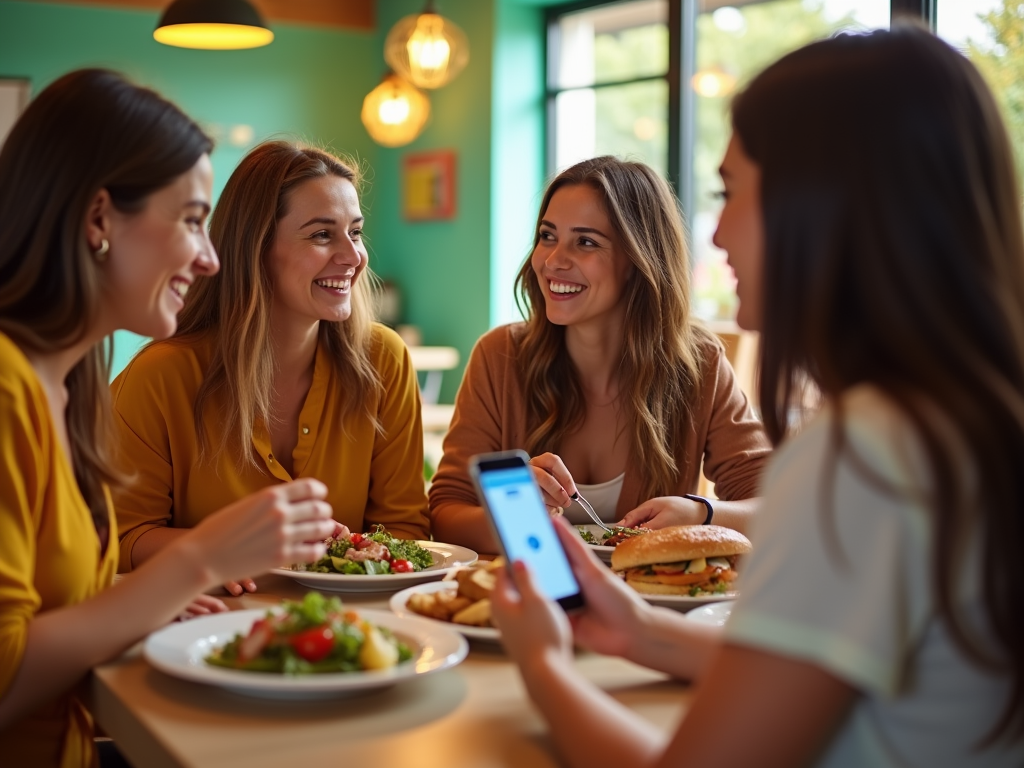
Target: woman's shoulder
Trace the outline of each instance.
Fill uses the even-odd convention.
[[[484,333],[477,341],[474,347],[474,354],[490,356],[496,356],[507,359],[515,357],[518,344],[526,332],[526,322],[517,322],[498,326]]]
[[[838,445],[852,457],[856,465],[890,482],[899,485],[923,482],[926,476],[927,461],[918,431],[904,409],[882,389],[868,384],[862,384],[849,389],[833,402],[823,404],[799,431],[785,441],[778,452],[777,465],[793,464],[807,468],[808,463],[825,463]]]
[[[141,386],[148,382],[160,381],[164,382],[179,381],[196,387],[201,383],[208,366],[215,342],[212,336],[203,335],[199,336],[176,338],[153,342],[145,346],[128,364],[115,380],[112,386],[116,396],[130,382]]]
[[[0,389],[12,402],[15,407],[23,407],[28,402],[34,402],[44,397],[41,384],[25,353],[9,336],[0,331]]]
[[[723,360],[727,360],[726,352],[724,344],[720,337],[713,331],[698,321],[694,321],[691,327],[693,343],[699,368],[705,376],[710,372],[717,371]]]
[[[368,349],[371,362],[378,371],[385,367],[389,368],[402,367],[410,356],[408,347],[399,334],[389,327],[379,322],[373,322],[370,328]]]

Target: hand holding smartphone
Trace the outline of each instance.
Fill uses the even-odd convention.
[[[583,607],[584,600],[528,464],[529,457],[521,450],[473,456],[470,461],[470,474],[501,551],[509,563],[520,559],[530,565],[543,592],[566,610]]]

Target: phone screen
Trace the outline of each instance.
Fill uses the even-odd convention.
[[[522,451],[474,457],[471,464],[473,476],[483,503],[509,562],[522,560],[528,563],[543,592],[566,609],[581,606],[583,602],[579,588],[540,493]]]

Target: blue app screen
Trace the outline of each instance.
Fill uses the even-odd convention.
[[[480,473],[479,481],[509,558],[513,561],[522,560],[528,563],[545,594],[555,600],[580,592],[579,588],[551,522],[539,491],[528,467],[518,467],[509,469],[493,470]]]

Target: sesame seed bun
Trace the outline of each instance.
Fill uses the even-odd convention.
[[[617,546],[612,554],[611,567],[617,572],[648,565],[672,563],[710,557],[720,557],[750,553],[752,544],[745,536],[731,529],[713,525],[691,525],[665,528],[628,539]]]

